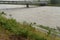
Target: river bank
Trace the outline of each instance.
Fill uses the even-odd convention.
[[[0,40],[60,40],[60,37],[59,37],[54,34],[56,34],[55,31],[53,35],[51,35],[52,30],[51,32],[51,30],[49,31],[50,27],[47,31],[49,32],[45,32],[44,33],[45,29],[44,31],[42,30],[46,28],[38,29],[40,28],[35,28],[31,25],[37,25],[34,23],[31,24],[30,22],[30,24],[26,22],[21,23],[16,21],[14,18],[6,18],[6,16],[4,12],[3,12],[1,13],[0,14]],[[40,27],[44,27],[46,26],[40,25]]]

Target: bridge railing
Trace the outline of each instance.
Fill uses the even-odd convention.
[[[46,5],[48,1],[0,1],[0,4],[11,4],[22,5],[26,5],[26,7],[29,7],[29,5],[43,5],[44,7],[45,3]]]
[[[47,3],[47,0],[46,2],[42,2],[34,1],[0,1],[0,4],[22,4],[23,5],[28,4],[32,5],[36,4]]]

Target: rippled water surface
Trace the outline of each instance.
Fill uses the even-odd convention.
[[[53,27],[60,26],[60,7],[52,7],[48,6],[40,7],[42,6],[38,7],[35,7],[31,6],[30,8],[26,8],[26,6],[24,5],[3,5],[5,4],[1,5],[0,3],[0,11],[3,11],[9,15],[10,14],[12,14],[12,17],[17,19],[17,21],[23,21],[32,22],[36,22],[37,24],[41,24],[47,26]]]

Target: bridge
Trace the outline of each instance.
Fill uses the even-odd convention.
[[[27,9],[29,6],[30,5],[36,5],[45,4],[43,5],[47,4],[47,0],[46,3],[44,0],[44,2],[32,1],[0,1],[0,4],[10,4],[21,5],[26,5]]]

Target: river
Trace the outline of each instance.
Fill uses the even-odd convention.
[[[34,6],[30,6],[30,8],[26,8],[26,6],[24,5],[8,5],[0,4],[0,11],[5,11],[3,12],[7,13],[7,15],[11,14],[13,18],[14,18],[18,21],[22,22],[23,21],[32,22],[36,22],[38,24],[48,26],[54,28],[57,26],[60,26],[60,7],[56,7],[46,6],[39,6],[41,7]],[[9,17],[8,15],[7,17]]]

